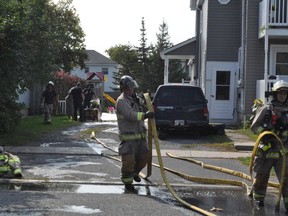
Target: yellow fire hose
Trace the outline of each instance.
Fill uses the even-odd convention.
[[[282,168],[281,179],[279,187],[278,198],[276,204],[275,209],[278,210],[280,209],[280,205],[282,190],[284,182],[286,165],[286,154],[285,147],[281,139],[274,133],[270,131],[265,131],[259,135],[254,146],[251,157],[250,165],[249,169],[252,182],[253,182],[253,171],[254,161],[258,148],[259,145],[262,138],[267,135],[271,135],[275,137],[279,142],[281,144],[282,154],[283,159]]]
[[[166,185],[170,192],[174,197],[177,200],[187,207],[196,211],[204,215],[210,216],[215,215],[203,209],[197,207],[188,203],[180,198],[175,192],[171,186],[166,176],[164,168],[163,163],[161,156],[161,152],[160,150],[159,143],[156,126],[155,119],[149,119],[148,122],[150,121],[152,129],[152,132],[156,149],[157,153],[161,175]],[[154,112],[154,111],[149,94],[147,93],[144,94],[144,95],[147,105],[149,111]]]
[[[116,104],[116,101],[109,95],[105,93],[102,95],[114,105]]]
[[[176,156],[171,154],[172,153],[166,153],[168,156],[172,158],[181,160],[190,162],[200,166],[205,169],[213,170],[216,171],[225,173],[231,175],[235,176],[251,181],[251,176],[248,175],[244,173],[237,171],[221,167],[207,164],[205,164],[201,161],[196,160],[189,158]],[[277,183],[272,182],[268,182],[268,185],[277,188],[279,188],[279,184]]]
[[[148,156],[147,169],[147,173],[145,176],[141,176],[145,179],[146,179],[151,176],[152,172],[152,128],[151,121],[148,121],[148,134],[147,136],[148,142],[149,151]]]
[[[165,170],[183,178],[187,180],[192,181],[197,183],[208,184],[220,184],[227,185],[242,186],[246,187],[246,190],[248,194],[249,189],[248,185],[245,182],[232,180],[221,179],[217,179],[209,178],[210,179],[198,177],[188,175],[184,173],[165,167],[164,168]],[[114,152],[118,153],[118,152],[109,147],[104,143],[95,137],[91,138],[95,140],[99,143],[104,147]],[[120,162],[121,160],[117,158],[110,156],[102,155],[112,159],[116,160]],[[147,180],[147,177],[142,173],[140,173],[140,176],[143,178]],[[153,163],[150,164],[154,166],[155,167],[159,168],[161,167],[157,164]],[[175,158],[177,158],[177,156],[172,156],[171,154],[167,153],[168,154],[172,157]]]
[[[162,178],[163,178],[164,182],[171,193],[176,199],[184,205],[204,215],[215,215],[207,211],[192,205],[183,200],[175,193],[166,177],[165,170],[179,176],[183,178],[197,183],[210,184],[224,184],[238,186],[244,186],[248,194],[249,188],[245,182],[233,180],[219,179],[210,179],[197,177],[188,175],[163,166],[157,133],[156,124],[154,119],[148,119],[148,143],[150,152],[149,153],[149,161],[147,165],[147,174],[140,173],[139,175],[147,181],[152,172],[151,165],[160,168]],[[243,178],[247,180],[252,180],[253,182],[252,176],[247,175],[244,173],[239,172],[221,167],[205,164],[203,162],[187,158],[175,156],[169,153],[166,153],[169,157],[187,161],[194,163],[203,167],[207,169],[218,171]],[[158,159],[160,165],[152,163],[152,135],[153,135],[157,153]],[[154,111],[151,102],[150,97],[147,92],[144,96],[146,100],[149,111]],[[99,143],[106,148],[118,153],[119,152],[110,148],[104,143],[95,137],[95,133],[94,135],[92,131],[91,138],[96,140]],[[269,182],[268,185],[275,187],[279,187],[279,184],[271,182]],[[121,162],[121,160],[115,157],[103,155],[104,156]],[[251,158],[255,157],[256,152],[251,156]],[[282,168],[282,175],[283,173],[283,166]],[[253,151],[253,153],[255,149],[255,145]],[[281,197],[281,191],[280,193],[280,199]],[[260,138],[258,142],[260,142]]]

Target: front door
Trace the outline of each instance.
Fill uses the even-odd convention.
[[[219,68],[215,69],[212,72],[212,80],[211,97],[210,104],[211,102],[210,111],[210,118],[215,119],[227,119],[232,120],[233,118],[234,110],[235,92],[234,94],[235,82],[235,73],[233,69],[225,68]]]

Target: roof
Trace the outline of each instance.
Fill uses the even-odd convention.
[[[196,37],[194,37],[189,39],[164,50],[160,53],[162,59],[165,59],[165,57],[168,57],[176,59],[179,58],[181,59],[185,57],[188,59],[191,58],[196,55]]]
[[[87,56],[88,54],[88,60],[84,63],[89,64],[118,64],[118,63],[110,59],[94,50],[86,50]]]

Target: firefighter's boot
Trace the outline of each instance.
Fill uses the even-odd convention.
[[[135,191],[135,189],[133,185],[131,184],[125,184],[125,189],[129,191],[133,191],[131,192]]]

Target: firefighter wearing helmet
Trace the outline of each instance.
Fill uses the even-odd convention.
[[[138,87],[137,82],[130,76],[126,75],[120,78],[120,83],[121,95],[117,98],[116,105],[116,110],[119,133],[120,142],[119,149],[119,153],[121,156],[121,180],[125,185],[125,189],[130,191],[134,191],[133,181],[140,182],[139,172],[145,167],[148,161],[148,146],[146,138],[146,129],[144,124],[144,120],[148,118],[154,118],[154,112],[144,112],[143,107],[143,103],[141,103],[141,99],[136,95],[135,90]]]
[[[52,119],[51,118],[53,112],[53,108],[54,104],[57,100],[57,96],[55,90],[54,85],[55,84],[51,81],[50,80],[46,86],[46,89],[42,92],[41,103],[41,108],[45,109],[44,110],[44,124],[51,123]]]
[[[271,101],[266,105],[262,106],[257,112],[255,117],[251,125],[251,130],[258,135],[265,131],[272,131],[281,139],[287,151],[288,143],[288,101],[287,103],[288,95],[288,83],[282,80],[275,83],[270,93],[271,97]],[[283,155],[281,149],[281,143],[273,136],[269,135],[265,135],[262,140],[258,148],[254,163],[253,169],[256,174],[252,189],[252,194],[258,206],[264,206],[264,201],[271,169],[274,167],[277,177],[280,183],[282,172]],[[284,177],[284,183],[282,193],[286,210],[286,214],[288,214],[288,170],[287,168],[288,158],[286,153],[286,169]]]

